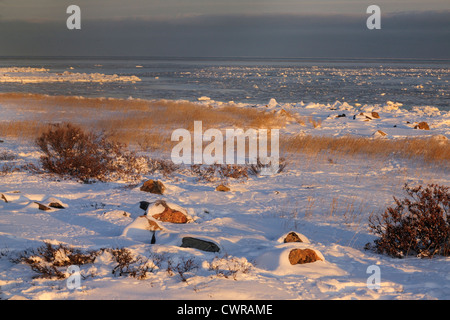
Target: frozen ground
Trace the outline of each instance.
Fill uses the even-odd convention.
[[[414,257],[395,259],[364,250],[365,244],[376,239],[370,234],[367,222],[370,215],[379,213],[393,203],[392,196],[403,197],[402,187],[406,182],[412,185],[434,183],[449,185],[449,172],[433,165],[394,157],[375,158],[334,156],[298,156],[279,175],[259,177],[252,176],[246,181],[230,181],[231,192],[214,191],[219,182],[201,182],[187,173],[177,173],[169,178],[158,174],[146,177],[161,180],[167,188],[163,197],[139,191],[141,183],[132,187],[124,182],[84,184],[25,172],[16,172],[0,178],[0,191],[10,202],[0,201],[0,299],[275,299],[450,299],[450,258],[419,259]],[[307,134],[343,135],[348,133],[371,137],[378,130],[384,130],[392,138],[417,135],[449,135],[449,112],[443,112],[431,107],[423,107],[405,112],[394,103],[378,106],[352,106],[338,102],[334,105],[304,104],[279,105],[273,99],[265,107],[280,113],[281,109],[322,120],[320,128],[301,126],[293,121],[281,134],[303,131]],[[65,280],[38,279],[28,265],[14,263],[9,259],[24,250],[41,246],[46,241],[66,244],[83,250],[128,247],[133,253],[148,257],[156,253],[164,255],[166,261],[185,261],[192,258],[198,267],[186,273],[187,281],[167,271],[166,267],[157,268],[143,280],[111,274],[114,264],[106,253],[97,258],[94,264],[81,266],[81,289],[70,290]],[[160,223],[164,230],[156,231],[156,244],[151,244],[151,232],[124,232],[144,212],[139,206],[140,201],[151,202],[162,199],[186,209],[192,221],[186,224]],[[20,164],[38,161],[39,153],[33,145],[22,141],[2,139],[0,152],[8,151],[18,157],[13,162]],[[286,256],[293,247],[315,249],[325,260],[303,265],[290,265]],[[222,250],[218,254],[180,247],[184,236],[192,236],[216,242]],[[368,267],[377,265],[381,272],[381,288],[373,289],[367,287]],[[34,202],[46,203],[49,198],[58,198],[67,208],[42,212]],[[307,242],[283,244],[283,237],[291,231],[299,232]],[[222,277],[210,267],[215,263],[224,271],[237,271],[234,277]],[[380,119],[367,120],[354,115],[379,111]],[[428,121],[431,131],[413,129],[414,122]],[[206,96],[198,103],[212,103]],[[335,118],[345,112],[347,117]]]

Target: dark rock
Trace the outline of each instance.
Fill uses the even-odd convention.
[[[346,114],[340,114],[342,115],[337,115],[337,118],[344,117],[346,117]]]
[[[284,240],[284,243],[295,242],[303,242],[300,238],[297,233],[293,232],[290,232],[286,237]]]
[[[191,237],[183,237],[181,247],[188,248],[192,248],[204,251],[211,252],[218,252],[221,250],[220,249],[217,244],[216,244],[212,242],[195,238]]]
[[[38,204],[39,211],[40,210],[46,211],[51,210],[51,208],[42,204],[38,202],[34,202],[37,204]]]
[[[145,211],[147,210],[149,205],[150,205],[150,203],[146,201],[141,201],[140,204],[140,209],[141,209]]]
[[[57,202],[51,202],[48,206],[52,208],[62,209],[66,209],[65,208],[61,203]]]
[[[65,209],[64,205],[59,199],[53,198],[49,198],[48,200],[47,198],[46,206],[47,206],[51,208],[61,209]]]

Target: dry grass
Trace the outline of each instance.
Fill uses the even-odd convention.
[[[71,122],[87,129],[93,128],[107,132],[117,141],[131,145],[139,145],[148,150],[160,149],[172,145],[170,138],[173,130],[180,128],[193,130],[194,121],[202,121],[204,131],[210,128],[240,128],[245,130],[249,128],[283,128],[287,122],[285,117],[268,112],[249,108],[240,108],[233,105],[225,105],[219,108],[187,102],[160,100],[156,101],[144,100],[133,100],[106,98],[84,98],[72,96],[50,96],[38,94],[6,93],[0,95],[0,102],[19,113],[31,115],[29,119],[9,122],[0,122],[0,135],[6,137],[18,137],[26,139],[34,139],[48,129],[48,123]]]
[[[33,140],[47,130],[49,123],[70,122],[88,130],[96,129],[107,132],[112,139],[118,142],[139,147],[143,151],[169,152],[176,143],[171,141],[171,135],[174,129],[182,128],[193,131],[194,121],[202,121],[204,131],[210,128],[237,128],[246,129],[271,128],[284,128],[290,115],[285,112],[280,114],[248,108],[242,108],[232,105],[225,105],[219,108],[187,102],[160,100],[156,101],[107,98],[85,98],[70,96],[50,96],[38,94],[4,93],[0,95],[0,102],[7,107],[12,108],[19,113],[32,115],[26,119],[16,121],[0,122],[0,137],[16,137]],[[394,154],[405,158],[418,159],[433,163],[440,163],[446,168],[450,166],[450,144],[432,139],[417,138],[399,139],[376,139],[348,136],[339,138],[323,136],[280,136],[280,154],[296,154],[300,153],[311,156],[316,156],[322,153],[351,156],[360,155],[371,157],[388,156]],[[321,126],[321,119],[298,118],[297,122],[303,126],[307,121],[315,128]]]
[[[370,157],[374,157],[395,155],[409,159],[420,159],[432,163],[440,163],[444,167],[449,167],[450,159],[450,144],[447,142],[443,142],[430,138],[410,138],[390,140],[386,139],[374,139],[361,137],[347,136],[343,137],[313,136],[304,136],[298,135],[280,139],[281,152],[294,154],[299,153],[317,156],[322,153],[350,156],[354,156],[360,154]]]
[[[0,122],[0,136],[5,137],[17,137],[27,139],[31,138],[33,139],[37,137],[47,130],[49,124],[36,120],[19,120],[21,121]]]
[[[318,128],[320,127],[322,123],[322,119],[315,119],[311,116],[307,118],[307,120],[313,127],[314,128]]]

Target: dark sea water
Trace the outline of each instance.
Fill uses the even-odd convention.
[[[37,67],[48,68],[52,72],[63,72],[116,74],[126,76],[134,75],[142,79],[139,83],[68,83],[34,84],[0,83],[0,92],[16,92],[39,93],[53,95],[72,95],[90,97],[104,97],[183,100],[196,101],[199,97],[206,96],[214,100],[226,102],[230,101],[254,104],[265,104],[273,97],[280,103],[295,103],[299,102],[332,103],[336,101],[365,104],[382,104],[388,101],[402,103],[404,108],[410,108],[414,106],[434,106],[446,111],[450,111],[450,61],[385,60],[342,60],[298,59],[196,58],[94,58],[8,58],[0,58],[0,67]]]

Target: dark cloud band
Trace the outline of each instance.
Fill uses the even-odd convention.
[[[81,30],[67,30],[65,20],[57,21],[0,21],[0,55],[18,55],[22,56],[37,55],[57,56],[61,55],[112,56],[118,55],[137,56],[207,56],[224,57],[228,56],[283,57],[354,57],[450,59],[450,11],[443,12],[410,12],[382,15],[382,30],[368,30],[366,26],[367,14],[355,15],[330,14],[326,15],[277,15],[273,14],[257,15],[216,15],[181,17],[176,19],[118,20],[84,20]]]

